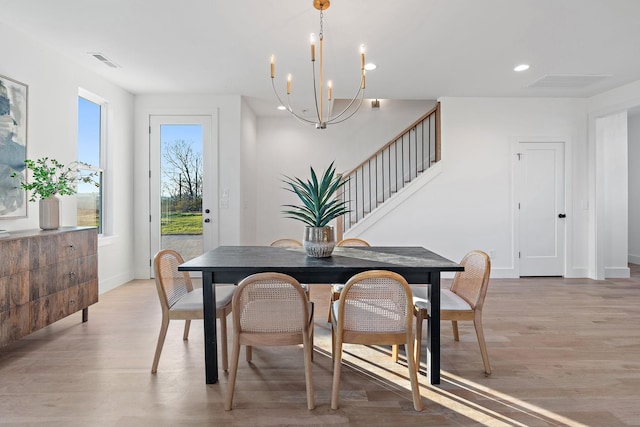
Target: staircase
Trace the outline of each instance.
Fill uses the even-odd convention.
[[[438,102],[436,106],[404,130],[396,137],[351,171],[342,175],[349,181],[343,186],[342,200],[346,201],[349,212],[338,219],[337,226],[338,239],[341,239],[345,232],[362,220],[373,211],[433,165],[440,160],[440,104]]]

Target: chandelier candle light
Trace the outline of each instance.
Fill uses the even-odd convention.
[[[316,119],[310,120],[294,112],[290,102],[291,86],[292,75],[288,73],[286,86],[287,102],[283,102],[276,89],[275,84],[275,57],[271,55],[271,74],[272,86],[276,97],[289,113],[302,123],[307,124],[315,125],[316,129],[325,129],[328,124],[336,124],[345,121],[356,113],[360,107],[364,98],[365,86],[365,52],[364,45],[360,45],[361,80],[357,91],[355,95],[341,112],[332,116],[333,95],[332,91],[333,89],[332,82],[328,80],[326,94],[327,101],[326,112],[323,101],[325,96],[324,91],[323,68],[323,11],[329,8],[330,4],[330,0],[314,0],[314,7],[320,11],[319,54],[319,78],[316,78],[316,44],[315,35],[311,34],[310,40],[311,44],[311,56],[316,115]]]

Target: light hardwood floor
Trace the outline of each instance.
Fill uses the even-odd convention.
[[[161,315],[153,281],[134,281],[100,296],[100,302],[89,309],[89,322],[82,325],[80,315],[74,315],[0,350],[0,426],[285,426],[391,426],[640,426],[640,269],[632,265],[634,278],[593,282],[585,279],[536,278],[515,280],[492,279],[484,312],[485,332],[493,373],[486,377],[472,325],[464,322],[460,327],[461,342],[452,341],[450,323],[442,324],[442,384],[431,387],[424,376],[419,377],[425,410],[420,413],[414,411],[403,357],[397,366],[390,361],[390,349],[347,345],[342,373],[340,410],[329,409],[332,372],[330,356],[330,330],[326,320],[329,286],[312,286],[311,297],[316,301],[314,374],[316,410],[306,410],[302,348],[255,348],[251,366],[241,358],[232,412],[222,410],[228,376],[221,370],[218,385],[204,385],[202,322],[192,322],[190,340],[182,342],[182,321],[172,321],[156,376],[150,371]]]

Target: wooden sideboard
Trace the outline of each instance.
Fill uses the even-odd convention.
[[[0,347],[31,333],[82,309],[82,322],[88,319],[88,306],[98,302],[97,246],[97,229],[92,227],[61,227],[60,229],[47,231],[39,230],[12,231],[9,237],[0,238]]]

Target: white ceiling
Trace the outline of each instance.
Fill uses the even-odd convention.
[[[359,45],[367,44],[367,60],[377,63],[378,69],[367,74],[367,98],[394,99],[436,99],[441,96],[519,96],[586,97],[640,79],[640,0],[333,0],[330,9],[325,12],[325,78],[334,80],[334,97],[351,98],[359,82]],[[135,94],[162,93],[194,93],[239,94],[253,98],[254,105],[271,107],[276,105],[272,92],[269,71],[269,57],[276,54],[276,85],[284,90],[286,73],[293,73],[293,101],[305,105],[311,77],[309,33],[319,31],[319,12],[312,7],[313,0],[107,0],[0,0],[0,22],[25,33]],[[559,77],[560,85],[551,87],[527,87],[547,75],[608,76],[585,86],[578,84],[590,78]],[[100,52],[121,67],[114,70],[91,57],[88,52]],[[515,73],[512,68],[521,63],[531,64],[529,71]]]

